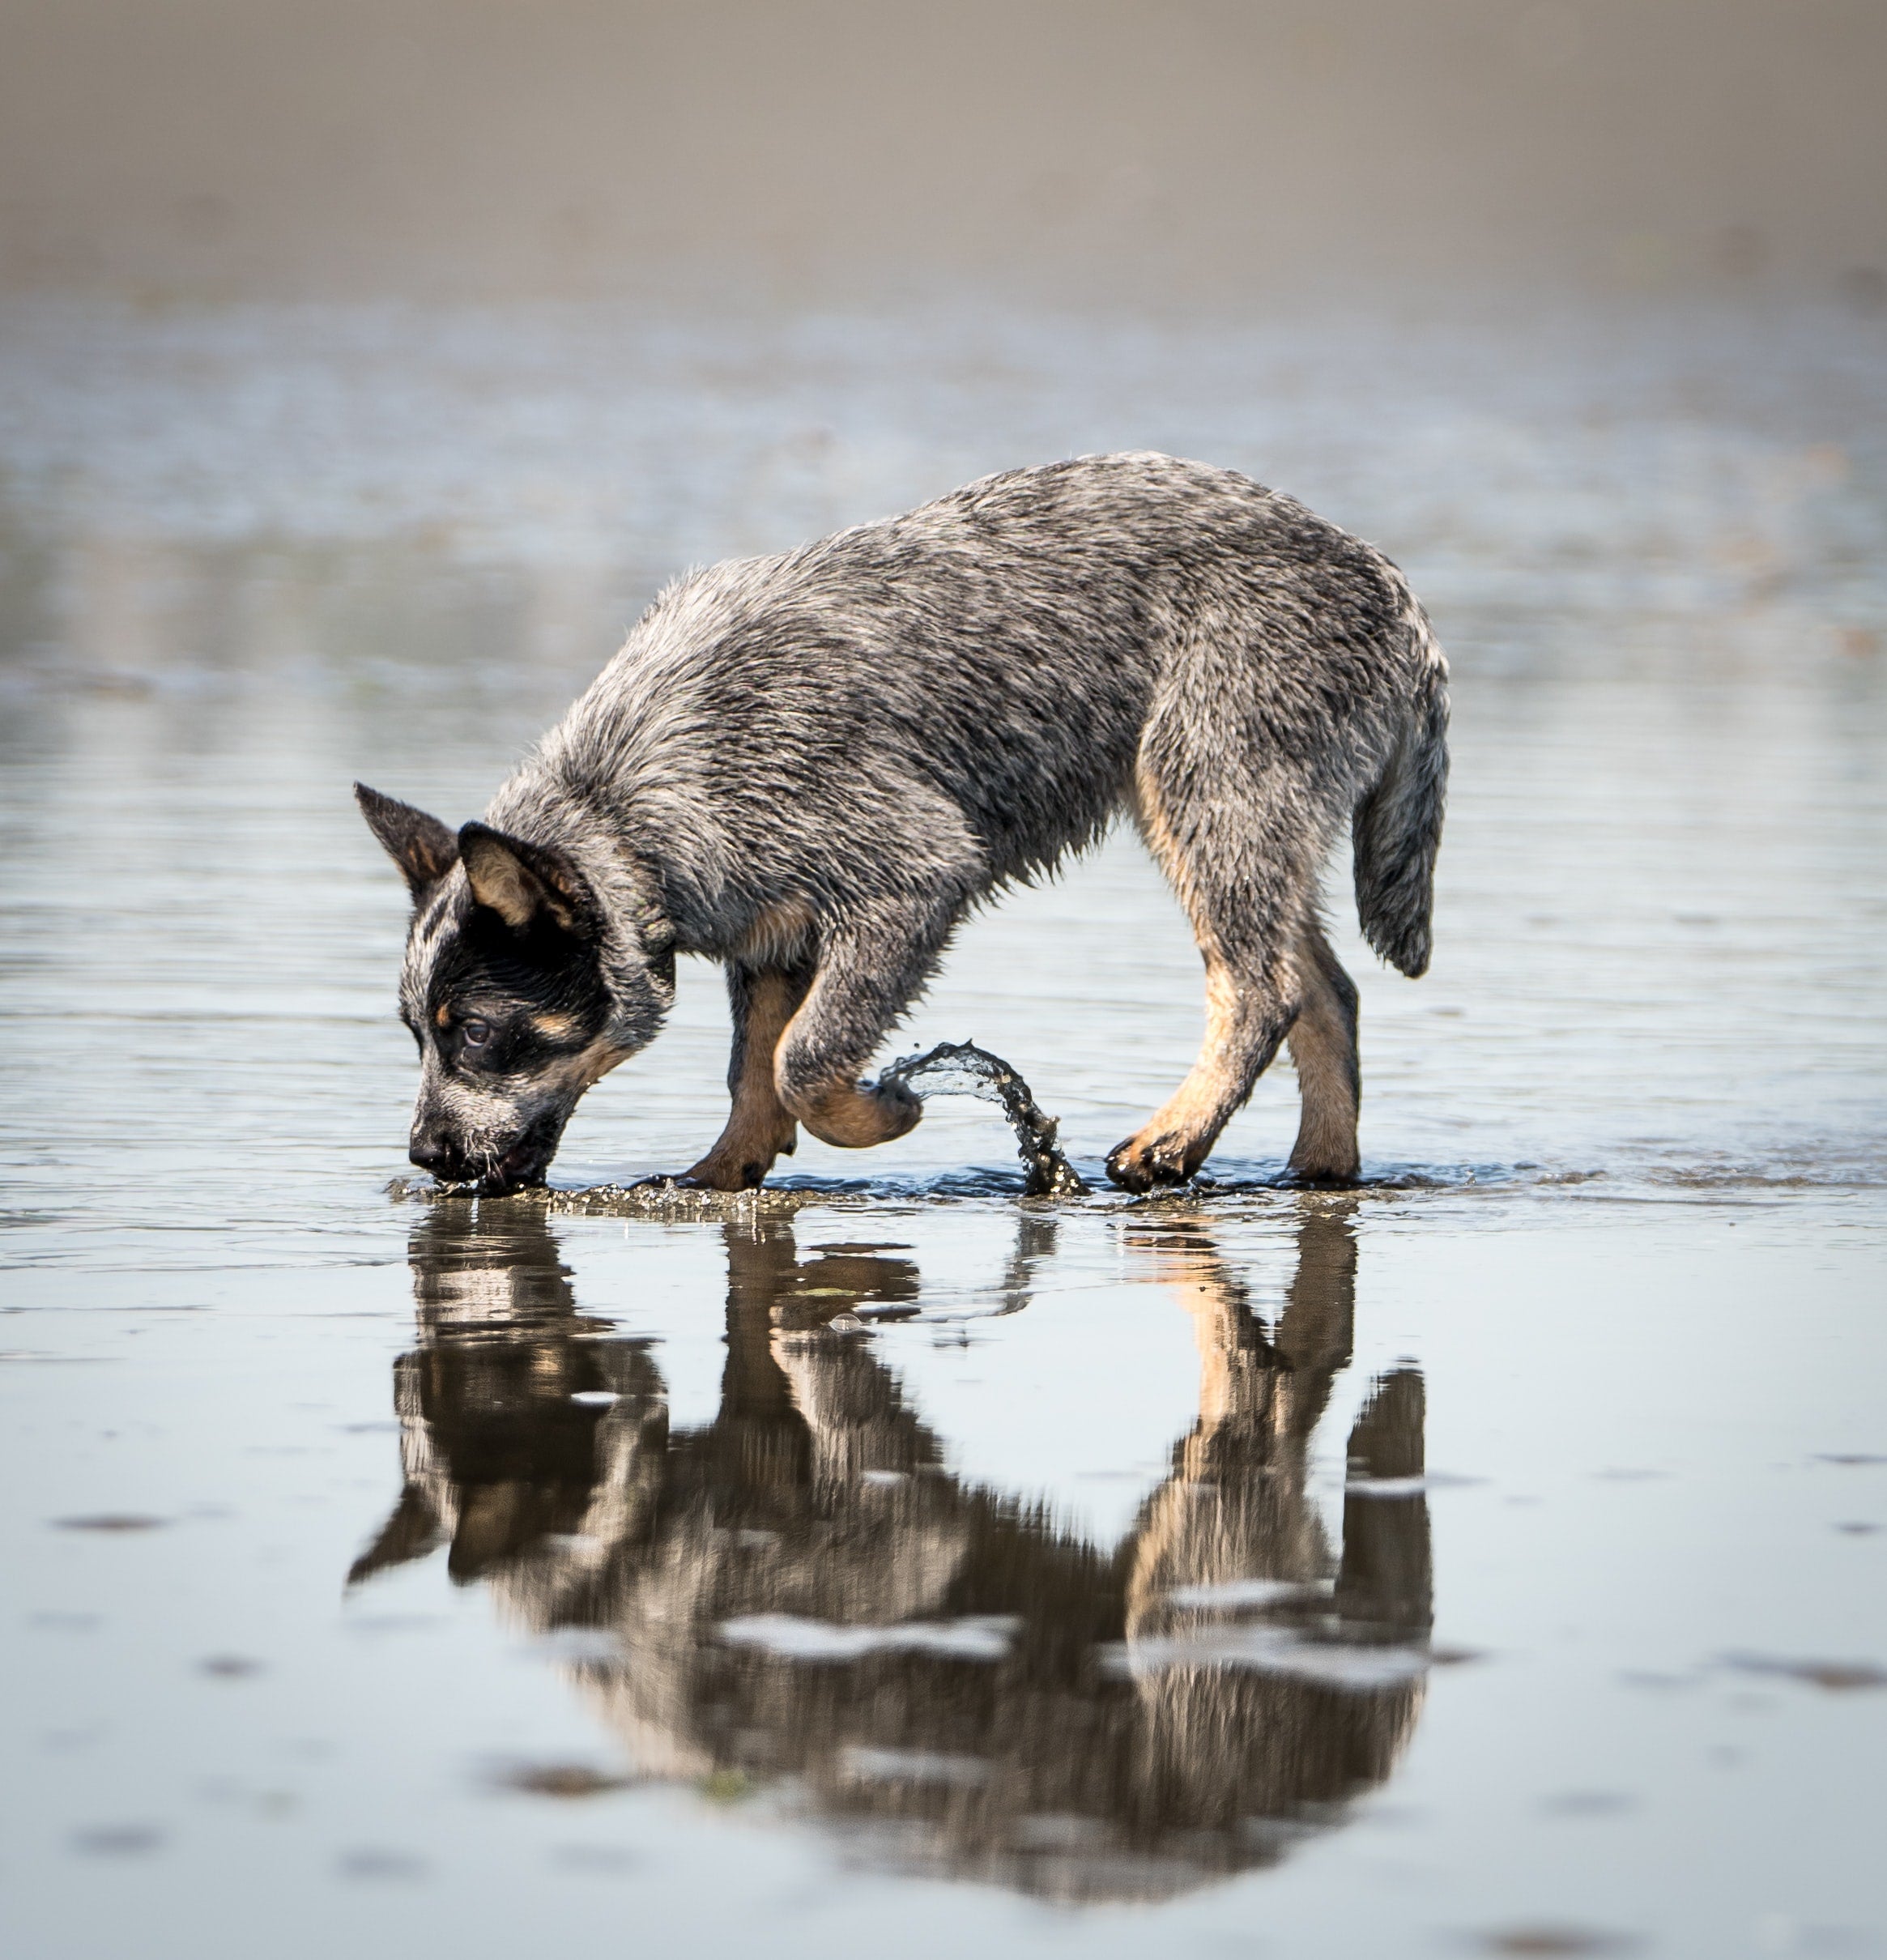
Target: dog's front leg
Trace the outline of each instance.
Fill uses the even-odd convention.
[[[888,914],[824,935],[813,984],[779,1044],[774,1066],[775,1085],[782,1106],[821,1140],[841,1148],[866,1148],[901,1136],[916,1127],[922,1112],[920,1100],[901,1084],[861,1082],[859,1074],[893,1025],[928,980],[953,925],[958,907],[942,902],[923,912]]]
[[[728,1077],[732,1105],[726,1126],[713,1145],[680,1179],[682,1183],[731,1192],[759,1187],[778,1156],[793,1153],[798,1138],[794,1117],[782,1104],[775,1088],[775,1057],[782,1035],[805,998],[812,978],[811,969],[755,971],[732,964],[726,972],[734,1034]]]

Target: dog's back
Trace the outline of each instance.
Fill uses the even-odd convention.
[[[1144,734],[1157,713],[1194,716],[1220,740],[1301,761],[1310,797],[1349,812],[1391,756],[1429,649],[1412,597],[1390,561],[1291,500],[1235,473],[1147,453],[1087,458],[990,477],[902,516],[854,527],[778,557],[727,562],[679,580],[658,599],[618,656],[547,741],[518,790],[543,769],[624,819],[659,808],[668,853],[696,837],[712,858],[751,859],[828,888],[844,873],[836,858],[892,852],[921,878],[926,859],[968,853],[986,886],[1031,874],[1093,839],[1132,794]],[[494,805],[494,822],[514,813],[515,795]]]

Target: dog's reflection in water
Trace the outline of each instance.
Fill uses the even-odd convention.
[[[803,1259],[786,1223],[728,1227],[727,1356],[718,1416],[705,1428],[672,1431],[654,1353],[578,1315],[553,1239],[538,1216],[443,1205],[415,1233],[411,1253],[421,1344],[395,1365],[407,1486],[355,1580],[447,1542],[454,1578],[489,1583],[509,1615],[538,1633],[573,1629],[571,1671],[645,1773],[777,1787],[884,1860],[1071,1898],[1152,1898],[1274,1860],[1389,1774],[1419,1711],[1431,1601],[1421,1377],[1404,1369],[1379,1382],[1352,1431],[1340,1552],[1306,1488],[1310,1439],[1351,1353],[1357,1245],[1344,1216],[1306,1199],[1293,1278],[1275,1325],[1262,1321],[1196,1215],[1153,1215],[1128,1235],[1143,1273],[1177,1294],[1193,1320],[1202,1360],[1200,1414],[1118,1548],[1097,1549],[1019,1496],[960,1481],[869,1337],[829,1325],[917,1303],[919,1274],[898,1248],[830,1245]],[[1023,1305],[1057,1228],[1023,1215],[1007,1281],[1009,1306]]]

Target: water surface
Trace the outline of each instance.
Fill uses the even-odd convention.
[[[0,861],[4,997],[5,1786],[0,1924],[22,1954],[380,1952],[554,1939],[958,1951],[1868,1953],[1887,1941],[1874,1850],[1887,1683],[1887,1434],[1880,1412],[1887,826],[1883,354],[1876,326],[1811,314],[1148,326],[966,309],[896,320],[666,318],[603,310],[279,309],[152,314],[15,306],[0,336]],[[1200,969],[1176,906],[1129,838],[976,921],[890,1052],[975,1039],[1020,1067],[1097,1195],[1031,1201],[997,1110],[938,1099],[909,1139],[863,1157],[805,1143],[775,1197],[677,1207],[398,1195],[411,1058],[390,1009],[404,897],[347,796],[356,776],[462,820],[674,569],[871,516],[1012,462],[1133,443],[1210,456],[1289,488],[1390,549],[1427,598],[1457,667],[1456,769],[1430,978],[1414,986],[1377,969],[1335,907],[1364,999],[1365,1185],[1344,1195],[1282,1189],[1295,1100],[1280,1065],[1191,1192],[1137,1203],[1104,1191],[1098,1161],[1183,1075],[1200,1027]],[[565,1192],[686,1165],[720,1123],[725,1013],[702,966],[662,1041],[585,1103],[555,1171]]]

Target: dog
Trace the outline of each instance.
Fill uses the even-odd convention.
[[[1133,1192],[1191,1178],[1283,1042],[1289,1042],[1303,1106],[1289,1170],[1301,1181],[1344,1182],[1358,1174],[1357,997],[1319,923],[1319,873],[1348,820],[1360,919],[1371,947],[1411,978],[1425,971],[1447,765],[1447,666],[1421,606],[1391,560],[1290,498],[1231,471],[1148,452],[1078,458],[990,476],[901,516],[852,528],[777,556],[733,561],[684,576],[659,594],[615,658],[475,821],[454,832],[432,816],[356,784],[365,820],[403,871],[414,901],[399,1000],[422,1060],[410,1156],[441,1179],[501,1191],[541,1182],[579,1097],[655,1037],[672,1003],[679,952],[721,961],[732,1003],[731,1110],[722,1135],[682,1181],[724,1191],[757,1187],[804,1127],[828,1144],[864,1148],[910,1131],[922,1108],[901,1084],[860,1079],[880,1043],[922,991],[965,913],[1007,886],[1041,877],[1128,813],[1187,911],[1206,966],[1207,1031],[1196,1064],[1169,1101],[1107,1157],[1108,1175]]]

